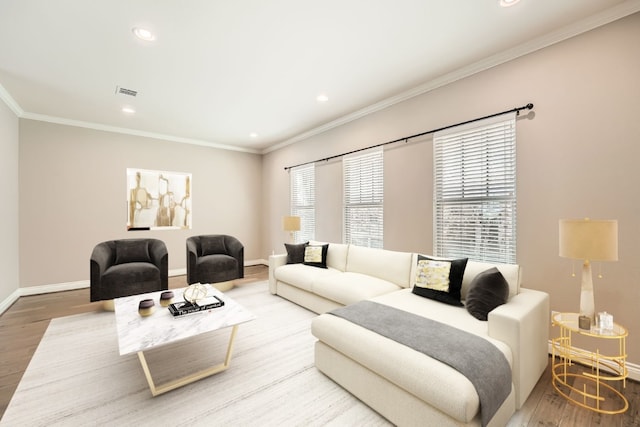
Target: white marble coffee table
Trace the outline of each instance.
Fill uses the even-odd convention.
[[[119,298],[114,301],[118,340],[120,356],[136,352],[143,368],[153,396],[161,394],[225,370],[229,367],[233,349],[233,345],[238,325],[255,319],[254,315],[232,299],[210,285],[205,285],[208,290],[208,295],[216,295],[225,302],[224,306],[204,312],[200,312],[175,318],[170,314],[168,308],[161,306],[159,302],[161,291]],[[230,336],[225,359],[222,363],[209,368],[161,385],[155,385],[143,351],[181,340],[189,338],[228,327],[233,328]],[[153,299],[155,303],[155,312],[147,317],[140,316],[138,312],[138,303],[144,299]],[[172,290],[175,296],[173,302],[183,301],[182,293],[185,288]]]

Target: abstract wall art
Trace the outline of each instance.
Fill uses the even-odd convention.
[[[192,198],[191,191],[192,177],[190,173],[172,172],[127,168],[127,203],[128,211],[127,230],[167,229],[191,229],[192,214],[191,210]]]

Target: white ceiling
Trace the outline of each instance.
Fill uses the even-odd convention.
[[[369,112],[635,12],[640,11],[640,0],[524,0],[510,8],[499,7],[499,0],[182,0],[0,0],[0,97],[21,117],[257,152],[291,143]],[[156,42],[142,42],[132,35],[133,26],[144,26],[156,32]],[[139,91],[135,98],[115,93],[118,86]],[[128,104],[138,111],[132,115],[123,114],[121,108]],[[319,104],[315,98],[323,92],[330,100]]]

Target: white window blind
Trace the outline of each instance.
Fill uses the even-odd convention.
[[[294,233],[296,244],[315,239],[315,168],[314,164],[310,164],[290,169],[290,211],[292,216],[299,216],[301,219],[300,231]]]
[[[466,257],[479,261],[516,263],[516,155],[515,112],[509,116],[504,115],[439,132],[434,135],[434,251],[436,255],[446,257]]]
[[[381,147],[343,158],[344,210],[344,242],[360,246],[376,248],[383,248],[383,151]]]

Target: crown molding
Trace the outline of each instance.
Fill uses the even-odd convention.
[[[19,105],[13,98],[5,88],[0,84],[0,99],[13,111],[16,116],[21,117],[24,113],[23,109]]]
[[[630,15],[640,11],[640,0],[628,0],[618,5],[550,33],[484,59],[444,75],[404,92],[376,103],[300,134],[262,150],[262,154],[266,154],[305,140],[368,115],[462,79],[542,49]]]
[[[210,148],[216,148],[226,150],[244,152],[254,154],[262,154],[260,150],[244,148],[230,145],[201,140],[138,130],[134,129],[111,126],[92,122],[87,122],[40,114],[35,113],[25,112],[13,98],[5,88],[0,83],[0,98],[14,113],[19,118],[52,123],[97,130],[131,135],[151,138],[175,142],[204,146]]]
[[[236,151],[254,154],[261,154],[262,151],[208,141],[163,134],[127,128],[117,127],[98,123],[81,121],[46,115],[26,112],[19,116],[20,118],[46,122],[103,131],[144,137],[194,145],[204,146],[210,148],[215,148],[232,151]]]

